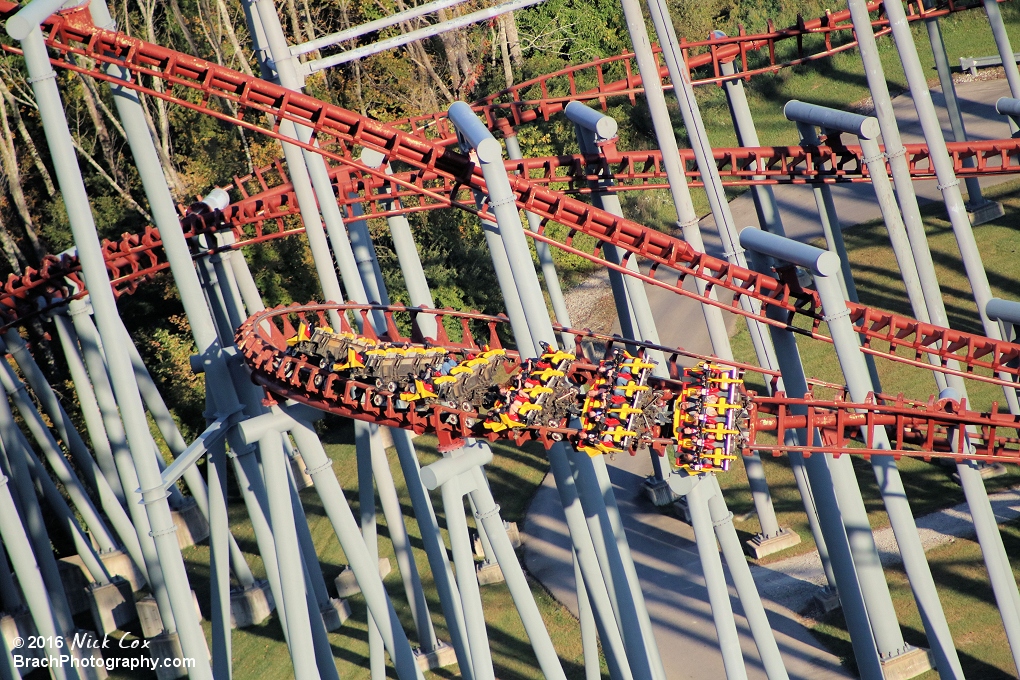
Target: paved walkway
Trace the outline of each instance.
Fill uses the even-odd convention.
[[[691,527],[651,505],[640,492],[641,481],[652,472],[647,457],[620,456],[610,463],[610,472],[669,680],[724,678],[723,667]],[[752,569],[792,679],[848,677],[837,660],[812,637],[798,615],[824,580],[816,553]],[[528,570],[576,615],[577,607],[567,529],[552,479],[548,476],[532,501],[525,524],[525,559]],[[704,353],[712,353],[699,304],[656,287],[647,287],[662,343]],[[1007,124],[993,111],[996,98],[1009,95],[1005,80],[959,83],[958,90],[970,139],[992,139],[1008,137]],[[785,185],[775,188],[788,236],[804,240],[822,236],[810,187]],[[843,229],[881,217],[869,184],[833,187],[833,192]],[[919,521],[919,525],[937,527],[928,531],[928,546],[969,532],[965,505]],[[750,679],[757,680],[766,678],[734,592],[730,589]],[[923,141],[909,95],[893,100],[904,142]],[[730,203],[737,225],[757,225],[757,219],[749,192]],[[939,200],[935,181],[917,181],[914,187],[921,201]],[[719,243],[711,216],[702,221],[708,250],[719,254]],[[889,530],[875,533],[885,557],[895,557],[896,543]],[[1020,516],[1020,494],[997,500],[1003,510]],[[589,306],[612,308],[611,296],[593,304],[588,292]],[[1009,177],[981,181],[983,186],[1006,181]],[[937,107],[942,105],[941,91],[932,90]],[[944,133],[951,139],[948,121],[944,120]]]

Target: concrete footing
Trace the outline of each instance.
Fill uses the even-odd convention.
[[[906,650],[892,657],[880,660],[885,680],[908,680],[935,668],[934,660],[929,650],[922,648],[908,646]]]
[[[101,645],[103,641],[91,631],[77,630],[73,635],[68,637],[67,651],[78,663],[77,669],[80,680],[104,680],[109,676],[103,661]]]
[[[7,649],[13,651],[17,649],[14,643],[16,638],[25,639],[37,635],[36,629],[28,610],[15,614],[6,614],[0,615],[0,633],[6,645]],[[40,658],[43,654],[43,650],[22,647],[16,652],[26,658]]]
[[[827,586],[815,595],[813,599],[821,609],[823,613],[828,613],[842,607],[836,589]]]
[[[195,501],[191,498],[187,498],[185,504],[178,509],[172,511],[172,517],[177,529],[176,535],[181,549],[194,545],[208,538],[209,534],[208,522],[201,513]]]
[[[672,502],[672,507],[675,514],[679,520],[689,525],[692,523],[692,522],[686,497],[680,497]]]
[[[275,602],[267,581],[262,580],[254,583],[251,587],[243,589],[236,589],[231,591],[231,623],[234,628],[243,628],[258,624],[267,619],[275,608]]]
[[[135,606],[142,632],[142,636],[147,639],[155,638],[163,633],[164,628],[155,598],[150,594],[136,601]],[[192,598],[199,621],[203,620],[197,597],[194,591],[192,591]]]
[[[305,463],[300,453],[294,450],[294,454],[289,460],[295,482],[296,487],[298,491],[314,486],[314,482],[307,472]]]
[[[997,463],[978,465],[978,470],[983,480],[991,479],[1002,476],[1008,473],[1007,469],[1004,465]],[[954,471],[952,474],[952,478],[956,484],[960,484],[960,480],[959,473]]]
[[[424,672],[453,665],[457,663],[455,651],[452,646],[440,640],[437,646],[433,651],[427,653],[419,647],[414,649],[414,655],[420,669]]]
[[[745,542],[745,553],[756,559],[760,559],[768,555],[776,553],[798,544],[801,542],[801,537],[794,531],[788,528],[781,528],[779,533],[768,537],[759,534]]]
[[[497,563],[484,562],[476,565],[476,576],[480,586],[504,582],[505,578],[500,567]]]
[[[346,600],[331,597],[329,601],[320,611],[325,627],[328,632],[332,632],[338,630],[351,615],[351,610]]]
[[[667,506],[675,501],[679,498],[670,488],[667,482],[653,477],[649,477],[644,480],[642,486],[644,491],[649,500],[657,507],[662,507]]]
[[[519,549],[522,545],[522,540],[516,522],[508,522],[504,521],[503,523],[508,537],[514,549]],[[472,544],[475,557],[482,559],[486,558],[480,537],[476,531],[472,531]]]
[[[967,212],[971,225],[974,226],[989,222],[1004,215],[1004,208],[1002,203],[988,200],[984,200],[980,205],[974,205],[968,202],[966,205]]]
[[[146,588],[146,583],[142,574],[135,566],[129,555],[121,549],[98,553],[101,562],[111,576],[121,576],[131,584],[133,592],[137,592]],[[68,578],[63,564],[72,565],[80,570],[86,583],[92,580],[80,557],[75,555],[59,559],[58,566],[60,566],[62,578]],[[93,547],[98,551],[98,546],[93,541]],[[66,579],[64,588],[68,586]]]
[[[149,641],[150,657],[156,661],[156,676],[158,680],[174,680],[188,676],[188,670],[182,662],[184,658],[182,647],[177,633],[167,634],[161,633]]]
[[[361,592],[360,588],[353,572],[349,566],[343,569],[339,575],[335,578],[334,583],[337,590],[337,597],[342,599]],[[382,579],[391,572],[391,566],[388,558],[379,558],[379,574]]]
[[[103,635],[107,635],[118,629],[124,630],[125,625],[138,618],[132,587],[128,581],[121,577],[115,577],[111,582],[105,585],[91,584],[86,590],[92,616],[96,631]]]

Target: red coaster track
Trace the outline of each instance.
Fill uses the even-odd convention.
[[[123,85],[283,141],[277,126],[264,123],[266,113],[276,121],[288,119],[313,129],[319,146],[299,145],[319,153],[331,164],[340,203],[360,203],[370,217],[450,206],[476,213],[471,200],[460,191],[486,191],[483,177],[469,159],[448,147],[306,96],[188,55],[92,26],[86,10],[78,9],[53,17],[45,24],[54,65],[110,81],[104,66],[112,62],[129,71],[133,80]],[[578,156],[508,162],[518,206],[569,228],[568,236],[557,241],[545,231],[532,237],[612,268],[600,255],[600,243],[611,243],[652,263],[652,276],[641,276],[646,282],[746,316],[736,299],[743,294],[784,311],[785,323],[759,316],[759,320],[828,341],[819,328],[823,319],[816,293],[800,288],[794,277],[775,278],[753,272],[691,249],[685,242],[594,208],[547,185],[581,183],[590,171]],[[851,317],[869,353],[930,370],[925,354],[942,358],[941,370],[992,383],[1011,384],[994,375],[1020,376],[1015,360],[1020,357],[1020,345],[925,324],[902,316],[851,304]],[[835,146],[716,150],[726,174],[745,184],[751,175],[765,175],[768,182],[863,181],[858,148]],[[284,229],[282,217],[295,214],[295,200],[287,183],[271,188],[258,173],[264,192],[245,198],[225,211],[192,215],[183,221],[187,236],[208,229],[234,228],[244,240],[234,247],[298,232]],[[59,304],[82,289],[75,257],[47,258],[40,270],[9,279],[0,302],[0,316],[8,327],[43,306]],[[837,405],[811,402],[816,412],[849,413],[858,408],[872,415],[862,423],[844,419],[839,427],[871,428],[878,424],[908,427],[895,440],[901,444],[916,440],[922,431],[930,453],[955,420],[944,415],[945,405]],[[158,232],[152,226],[143,233],[105,244],[108,266],[118,292],[128,292],[166,265]],[[688,47],[708,47],[712,65],[732,56],[726,50],[738,50],[745,63],[752,48],[769,50],[769,66],[744,73],[763,72],[792,62],[776,61],[775,41],[824,32],[828,54],[848,47],[831,45],[831,33],[848,30],[844,16],[834,14],[823,24],[808,21],[796,29],[696,43]],[[950,146],[959,164],[966,156],[978,157],[978,173],[1017,171],[1018,140]],[[609,160],[622,181],[652,188],[661,176],[656,153],[610,152]],[[966,421],[984,428],[985,458],[1008,456],[1015,440],[997,437],[995,428],[1011,427],[997,415],[977,414],[959,409]],[[356,147],[374,148],[408,172],[389,177],[356,161]],[[682,289],[686,277],[698,278],[734,294],[733,303],[720,303]],[[799,426],[784,409],[791,402],[760,400],[758,410],[776,409],[775,425],[759,417],[753,431]],[[628,75],[625,86],[570,97],[601,100],[615,93],[634,97],[636,80]],[[914,172],[924,177],[926,149],[919,145],[910,150]],[[237,118],[209,106],[214,95],[237,103]],[[569,98],[528,109],[520,99],[509,110],[550,112]],[[573,239],[578,232],[596,238],[594,253],[579,249]],[[662,266],[679,274],[675,285],[654,278],[655,270]],[[506,107],[494,97],[481,106],[487,113]],[[14,4],[0,1],[0,14],[5,18],[18,9]],[[159,78],[169,86],[162,93],[145,84]],[[797,314],[809,320],[808,329],[792,325]],[[197,103],[183,96],[190,91],[202,94]],[[240,231],[247,224],[255,224],[255,236]],[[947,367],[951,360],[963,364],[960,372]],[[89,56],[88,62],[72,62],[71,56]],[[264,227],[274,219],[279,224],[275,232]],[[402,207],[390,204],[394,197],[405,199]],[[351,190],[362,193],[357,199],[346,198]],[[839,450],[841,433],[830,450]],[[965,8],[955,4],[941,13]],[[600,75],[605,62],[593,66]]]
[[[490,432],[479,426],[483,417],[476,411],[437,404],[424,408],[398,403],[397,395],[376,384],[348,379],[301,356],[288,353],[287,340],[293,338],[301,325],[326,326],[328,310],[339,310],[344,333],[356,333],[349,320],[360,317],[362,333],[371,339],[397,343],[425,341],[416,319],[423,310],[399,306],[314,304],[293,304],[254,314],[237,331],[236,342],[256,381],[269,393],[343,416],[436,435],[442,447],[458,447],[469,437],[508,438],[519,444],[536,440],[547,446],[567,439],[576,445],[580,430],[537,423],[526,428]],[[860,404],[841,400],[791,399],[781,393],[769,398],[749,393],[749,420],[744,451],[756,450],[777,456],[787,452],[880,455],[1013,462],[1020,462],[1020,416],[994,412],[982,413],[966,410],[966,404],[950,400],[919,402],[881,397]],[[437,337],[429,339],[435,346],[475,352],[501,346],[496,329],[507,318],[448,310],[424,310],[439,317]],[[682,390],[678,357],[687,353],[644,343],[632,343],[644,348],[660,349],[667,354],[670,379],[652,379],[649,384],[672,401]],[[580,376],[594,377],[596,365],[585,362],[584,341],[594,339],[611,346],[614,339],[584,331],[556,328],[575,337],[574,353],[581,359],[572,369]],[[818,429],[822,440],[813,446],[790,447],[760,436],[765,432],[782,442],[786,429]],[[662,456],[674,441],[670,425],[655,428],[644,444]],[[384,310],[388,330],[382,337],[375,335],[367,318],[370,310]],[[876,427],[886,427],[893,449],[878,449],[871,445]],[[955,433],[968,425],[977,429],[969,438],[974,451],[965,448]],[[452,341],[442,320],[460,328],[461,339]],[[400,334],[398,321],[411,328],[410,336]],[[483,327],[488,335],[479,340],[471,331]],[[512,351],[507,353],[515,363],[522,358]]]

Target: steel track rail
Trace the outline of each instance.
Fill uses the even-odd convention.
[[[295,336],[300,325],[327,325],[327,311],[339,310],[343,333],[355,332],[350,320],[359,316],[369,338],[397,343],[425,341],[416,321],[418,314],[434,314],[442,320],[437,325],[438,337],[431,339],[436,346],[465,351],[501,347],[497,328],[508,320],[504,317],[457,311],[374,305],[309,303],[282,306],[253,315],[237,330],[236,343],[256,382],[272,397],[291,399],[334,414],[439,436],[440,447],[457,447],[468,437],[509,438],[519,445],[534,440],[547,447],[565,439],[577,444],[579,430],[542,424],[496,433],[480,428],[480,413],[438,404],[426,408],[400,407],[394,394],[375,384],[356,382],[287,351],[287,340]],[[745,452],[757,450],[778,456],[789,451],[861,455],[972,460],[1017,462],[1020,458],[1020,416],[998,413],[997,404],[989,414],[967,410],[965,402],[948,400],[920,402],[903,399],[871,399],[861,404],[839,400],[791,399],[780,393],[773,397],[761,397],[751,392],[749,396],[749,419]],[[819,445],[791,447],[758,440],[765,433],[781,440],[788,429],[816,428],[824,435]],[[682,388],[677,358],[684,352],[673,349],[668,364],[671,379],[651,379],[652,390],[662,390],[667,400],[675,400]],[[575,337],[576,377],[595,376],[595,356],[584,360],[583,345],[591,332],[561,328]],[[653,427],[649,447],[663,456],[672,440],[671,425]],[[368,317],[372,310],[382,310],[387,321],[387,334],[379,336],[372,332]],[[873,448],[874,433],[879,426],[890,430],[891,450]],[[969,440],[976,448],[970,451],[953,435],[968,425],[978,430]],[[449,338],[446,319],[461,332],[459,341]],[[397,329],[401,321],[412,330],[405,336]],[[519,363],[521,356],[509,351],[510,362]],[[807,410],[805,415],[794,414],[794,409]],[[475,337],[481,328],[487,337]]]

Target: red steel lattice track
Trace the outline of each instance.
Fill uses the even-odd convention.
[[[540,424],[496,433],[479,428],[479,413],[436,403],[425,409],[397,407],[395,395],[372,383],[361,383],[319,366],[318,362],[287,353],[287,340],[295,336],[300,325],[327,325],[326,311],[339,310],[343,332],[356,332],[349,318],[361,318],[362,333],[375,340],[399,343],[424,341],[415,317],[424,312],[452,320],[462,331],[460,342],[451,340],[441,319],[437,319],[436,346],[467,351],[501,347],[497,327],[508,320],[504,317],[450,310],[425,310],[400,306],[313,304],[282,306],[252,315],[238,330],[236,338],[240,352],[253,371],[253,379],[273,395],[294,400],[339,415],[439,436],[440,447],[458,447],[468,437],[509,438],[519,445],[534,440],[547,447],[564,439],[576,442],[579,430]],[[778,456],[787,452],[849,454],[865,456],[881,455],[1007,462],[1020,462],[1020,416],[998,413],[996,404],[990,414],[967,410],[966,403],[949,400],[918,402],[900,398],[873,398],[863,403],[812,398],[791,399],[782,394],[764,398],[749,392],[749,428],[744,452],[757,451]],[[670,379],[650,379],[652,390],[663,390],[667,401],[675,399],[682,389],[678,356],[685,353],[641,342],[631,343],[644,349],[655,348],[667,353]],[[569,332],[575,339],[574,353],[581,359],[572,369],[580,376],[594,376],[596,365],[584,359],[583,340],[596,339],[612,345],[614,338],[557,326],[557,332]],[[807,428],[821,433],[819,444],[794,447],[762,442],[758,437],[765,432],[783,442],[786,430]],[[672,440],[671,425],[653,426],[648,448],[662,455]],[[384,310],[388,331],[380,337],[373,332],[367,317],[372,310]],[[872,447],[875,430],[881,426],[888,431],[892,450]],[[976,430],[968,438],[974,450],[964,450],[966,442],[955,434],[968,425]],[[411,336],[401,335],[395,316],[400,315],[410,322]],[[472,332],[471,324],[484,327],[488,335],[479,341]],[[511,361],[520,361],[517,353],[509,351]],[[758,367],[740,366],[758,372]]]
[[[370,218],[385,215],[376,204],[390,205],[389,213],[453,206],[474,212],[474,208],[458,198],[458,190],[486,191],[483,177],[467,158],[453,150],[309,97],[187,55],[94,27],[82,9],[53,17],[47,24],[49,46],[58,52],[52,63],[105,80],[112,80],[100,68],[114,62],[133,75],[129,87],[322,154],[331,163],[341,198],[353,186],[365,196],[340,201],[363,203]],[[599,243],[609,242],[652,262],[652,276],[640,277],[651,283],[746,316],[736,300],[731,304],[716,302],[682,289],[685,278],[693,276],[738,295],[746,295],[783,310],[789,319],[786,323],[757,316],[762,322],[785,326],[819,339],[828,340],[820,331],[822,317],[816,293],[801,289],[791,277],[776,280],[695,251],[684,242],[594,208],[544,185],[559,182],[582,181],[587,173],[578,157],[566,157],[554,167],[549,158],[508,163],[522,172],[511,179],[518,206],[571,229],[566,238],[558,241],[543,232],[533,237],[607,266],[597,245],[594,252],[583,251],[572,242],[577,233],[593,236]],[[864,339],[864,352],[930,369],[924,355],[938,355],[944,362],[940,370],[1002,385],[1009,381],[973,372],[978,369],[1015,378],[1020,370],[1008,364],[1020,357],[1020,346],[939,327],[858,305],[851,305],[851,318]],[[7,326],[17,322],[20,315],[37,310],[39,296],[56,305],[73,294],[72,283],[82,290],[76,260],[47,258],[40,270],[7,281],[0,311]],[[263,223],[294,214],[295,201],[286,184],[271,189],[230,206],[225,216],[217,212],[184,220],[189,236],[203,229],[257,225],[257,235],[246,242],[275,238],[298,230],[265,232]],[[148,276],[166,267],[158,232],[151,227],[143,234],[103,244],[117,292],[131,291]],[[821,168],[818,158],[831,163],[833,179],[838,180],[841,168],[857,163],[859,148],[830,146],[813,148],[787,147],[781,157],[801,160],[772,164],[788,176],[796,166]],[[353,160],[355,146],[375,147],[390,160],[413,168],[409,173],[390,177]],[[311,127],[323,149],[284,138],[277,129],[281,118]],[[655,153],[611,155],[611,162],[635,169],[640,162],[649,179],[657,176]],[[1013,168],[1017,141],[988,142],[989,158],[998,153],[1002,168]],[[169,92],[159,93],[143,83],[154,78],[203,95],[198,103]],[[762,149],[744,150],[732,168],[758,161],[751,174],[768,174]],[[229,98],[239,106],[238,118],[208,107],[212,96]],[[680,272],[676,286],[654,279],[655,269],[661,266]],[[792,422],[777,404],[776,427],[797,427]],[[854,405],[881,418],[904,418],[908,416]],[[811,329],[800,329],[791,325],[796,314],[809,318]],[[80,66],[69,61],[69,55],[90,57],[95,66]],[[392,198],[416,198],[418,204],[392,208]],[[0,14],[10,15],[18,6],[0,2]],[[266,127],[260,114],[271,114],[278,124]],[[966,367],[959,372],[946,367],[949,361],[958,361]],[[544,178],[528,178],[539,167],[547,174]],[[957,159],[978,151],[960,148]],[[966,411],[968,422],[977,424],[978,415]],[[921,160],[926,151],[919,146],[914,153]],[[568,168],[559,178],[554,170]],[[734,150],[720,150],[724,158]],[[990,438],[996,441],[992,424]]]

